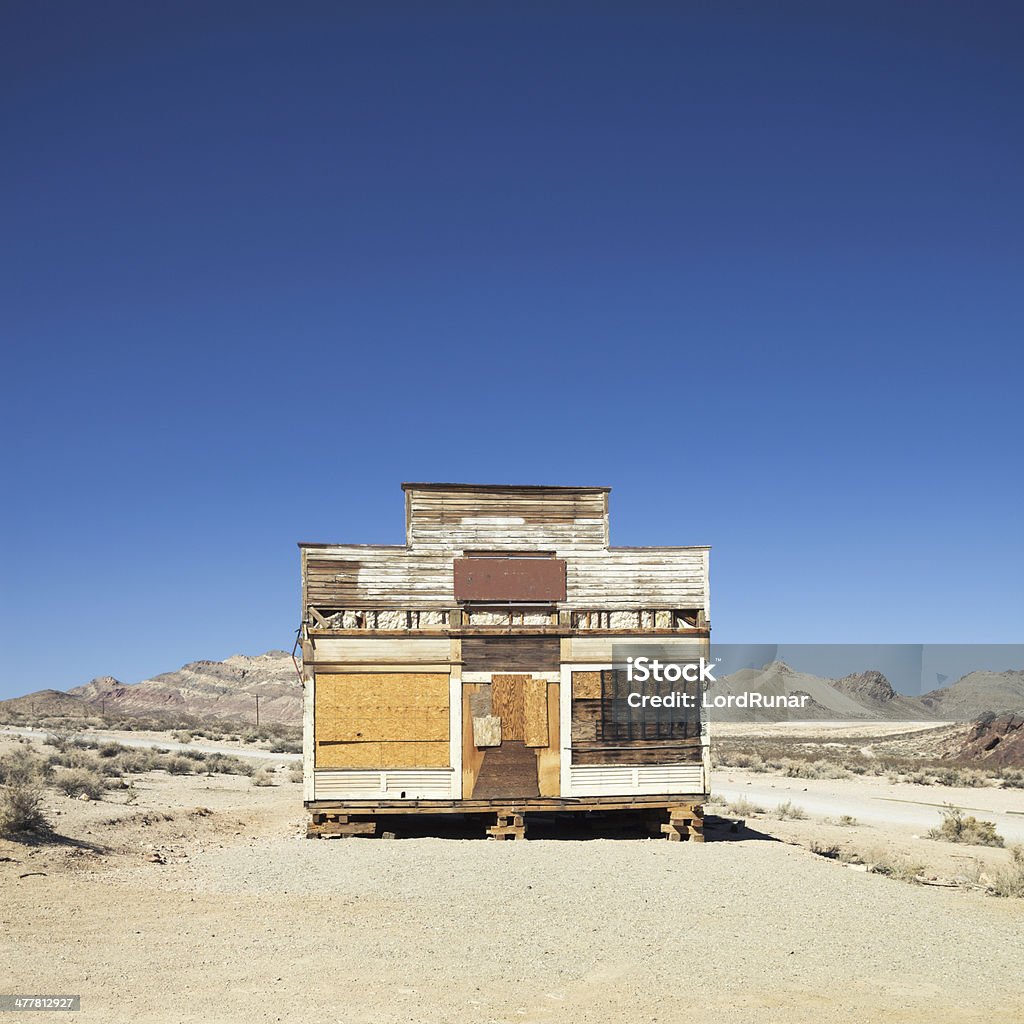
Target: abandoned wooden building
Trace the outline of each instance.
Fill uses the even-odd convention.
[[[531,812],[629,810],[641,812],[654,831],[671,839],[702,838],[703,801],[708,790],[708,734],[701,711],[667,722],[616,718],[611,709],[624,707],[621,663],[615,653],[637,643],[655,644],[688,663],[709,655],[709,547],[610,547],[607,487],[525,486],[405,483],[406,540],[401,546],[300,543],[302,579],[302,640],[304,696],[304,797],[311,835],[379,834],[390,816],[417,813],[487,814],[492,838],[523,838]]]

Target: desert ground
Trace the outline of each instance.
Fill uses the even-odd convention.
[[[248,776],[146,773],[95,800],[74,799],[50,788],[45,806],[57,833],[49,842],[0,841],[0,992],[81,993],[83,1022],[255,1022],[305,1020],[357,1022],[557,1021],[874,1022],[967,1022],[1024,1020],[1024,900],[987,896],[979,880],[1009,862],[1009,850],[942,843],[924,838],[915,814],[921,801],[972,806],[1007,830],[1024,810],[1024,790],[893,785],[877,779],[795,779],[731,768],[716,771],[716,801],[706,844],[668,843],[624,831],[582,832],[550,825],[526,843],[494,843],[468,838],[306,840],[300,785],[291,779],[287,754],[261,760],[274,785],[255,785]],[[812,845],[860,850],[862,862],[894,856],[918,864],[916,885],[810,850]],[[897,809],[888,819],[863,813],[873,803]],[[780,817],[778,804],[802,807],[805,817]],[[739,816],[730,809],[743,796],[756,808]],[[0,752],[26,743],[11,735],[0,738]]]

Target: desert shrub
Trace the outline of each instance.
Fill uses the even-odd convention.
[[[823,844],[816,840],[811,843],[810,848],[811,852],[817,855],[830,859],[838,859],[840,856],[840,847],[835,844]]]
[[[201,751],[193,749],[189,750],[180,751],[179,756],[195,761],[200,762],[205,760],[207,755]]]
[[[719,751],[717,755],[717,763],[724,767],[746,768],[757,771],[763,767],[763,759],[759,754],[743,752],[731,752]]]
[[[301,741],[285,740],[279,740],[274,742],[270,748],[272,753],[302,753],[302,745]]]
[[[122,752],[116,756],[115,761],[117,766],[123,774],[140,774],[152,770],[157,766],[158,758],[153,751],[142,748],[122,748]]]
[[[173,775],[186,775],[195,773],[195,763],[192,759],[181,756],[173,756],[165,759],[160,766],[167,772]]]
[[[92,799],[97,800],[101,799],[107,786],[105,778],[97,771],[81,767],[67,769],[58,774],[55,780],[56,787],[70,797],[77,797],[85,795]]]
[[[18,748],[0,758],[0,784],[5,784],[11,781],[18,782],[30,777],[36,778],[44,784],[52,773],[52,769],[46,760],[38,756],[29,748]]]
[[[780,820],[784,820],[789,819],[798,820],[807,819],[807,814],[803,809],[791,801],[787,801],[778,805],[776,813]]]
[[[868,867],[871,872],[905,882],[914,882],[925,871],[925,867],[902,856],[885,850],[876,851],[867,859]]]
[[[940,811],[943,820],[940,826],[932,829],[926,834],[929,839],[961,844],[1000,847],[1004,846],[1004,839],[995,832],[995,822],[979,820],[973,816],[968,816],[960,809],[952,805]]]
[[[1024,788],[1024,768],[1018,768],[1006,767],[1000,773],[1000,777],[1003,787],[1008,788]]]
[[[51,831],[51,826],[42,808],[45,774],[49,769],[45,762],[24,751],[18,751],[0,760],[0,774],[4,783],[0,787],[0,835],[12,837],[23,835],[40,835]]]
[[[99,744],[98,753],[101,758],[113,758],[126,749],[122,744],[114,741],[110,741]]]
[[[288,772],[290,781],[300,783],[304,780],[303,766],[301,762],[293,762],[289,765]]]
[[[1008,866],[997,871],[991,882],[990,887],[995,896],[1024,899],[1024,846],[1018,844],[1011,848],[1011,862]]]
[[[729,815],[740,817],[764,813],[764,808],[760,807],[745,797],[741,797],[727,805],[726,810]]]
[[[73,735],[70,731],[63,729],[55,729],[48,732],[45,741],[46,744],[59,751],[65,751],[71,744]]]
[[[225,774],[245,776],[252,776],[256,770],[254,765],[242,758],[218,753],[212,753],[205,756],[204,767],[206,772],[212,774]]]
[[[252,785],[260,787],[266,787],[273,786],[277,784],[273,774],[265,768],[261,768],[252,775]]]
[[[172,737],[177,741],[181,743],[188,743],[192,742],[194,735],[192,730],[180,730],[172,732]]]
[[[989,779],[986,774],[975,769],[950,767],[940,767],[933,771],[935,782],[940,785],[955,787],[964,787],[975,788],[988,785]]]
[[[856,818],[850,815],[841,815],[839,819],[836,822],[837,825],[845,827],[854,827],[858,825],[858,822]]]

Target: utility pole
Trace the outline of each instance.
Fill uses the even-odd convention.
[[[256,726],[258,727],[260,723],[259,716],[259,697],[257,694],[255,697],[256,721]]]

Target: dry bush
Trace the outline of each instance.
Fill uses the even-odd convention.
[[[913,882],[926,871],[924,865],[914,862],[903,856],[892,853],[886,850],[876,850],[869,858],[865,858],[869,871],[902,881]]]
[[[1000,847],[1004,846],[1004,839],[995,832],[995,822],[979,820],[973,816],[967,816],[960,808],[949,806],[940,812],[943,819],[940,827],[931,829],[926,835],[930,839],[960,844]]]
[[[152,770],[157,766],[159,759],[153,751],[143,748],[132,748],[124,747],[114,760],[122,774],[140,774]]]
[[[0,759],[0,834],[10,837],[41,835],[51,832],[51,826],[43,810],[44,783],[50,768],[44,760],[35,756],[28,751],[19,749]]]
[[[256,769],[251,763],[239,757],[217,753],[205,755],[204,764],[206,772],[210,774],[225,774],[245,776],[252,776]]]
[[[260,768],[253,775],[251,780],[253,785],[259,787],[266,787],[275,786],[277,783],[273,773],[264,768]]]
[[[1024,768],[1018,768],[1009,767],[1002,769],[999,776],[1004,788],[1024,788]]]
[[[989,776],[977,769],[953,767],[941,767],[933,770],[934,778],[936,784],[953,787],[977,788],[989,785],[990,781]]]
[[[92,799],[97,800],[101,799],[107,787],[107,780],[98,772],[89,768],[77,767],[64,770],[56,776],[55,783],[56,787],[70,797],[78,797],[85,795]]]
[[[290,781],[298,783],[303,782],[304,778],[303,765],[299,762],[293,762],[289,765],[288,772]]]
[[[839,859],[840,855],[840,847],[836,844],[823,844],[814,839],[810,846],[811,853],[830,859]]]
[[[732,816],[743,817],[752,815],[765,813],[764,808],[755,804],[745,797],[742,797],[726,805],[726,809],[727,813]]]
[[[792,801],[787,801],[778,805],[776,813],[780,820],[792,819],[793,820],[802,820],[807,818],[806,812],[798,805],[793,804]]]
[[[193,759],[181,756],[173,756],[163,760],[160,765],[165,771],[172,775],[187,775],[194,774],[196,769],[195,762]]]
[[[1011,848],[1011,864],[997,871],[991,882],[990,887],[994,894],[1001,897],[1024,899],[1024,846],[1016,845]]]

